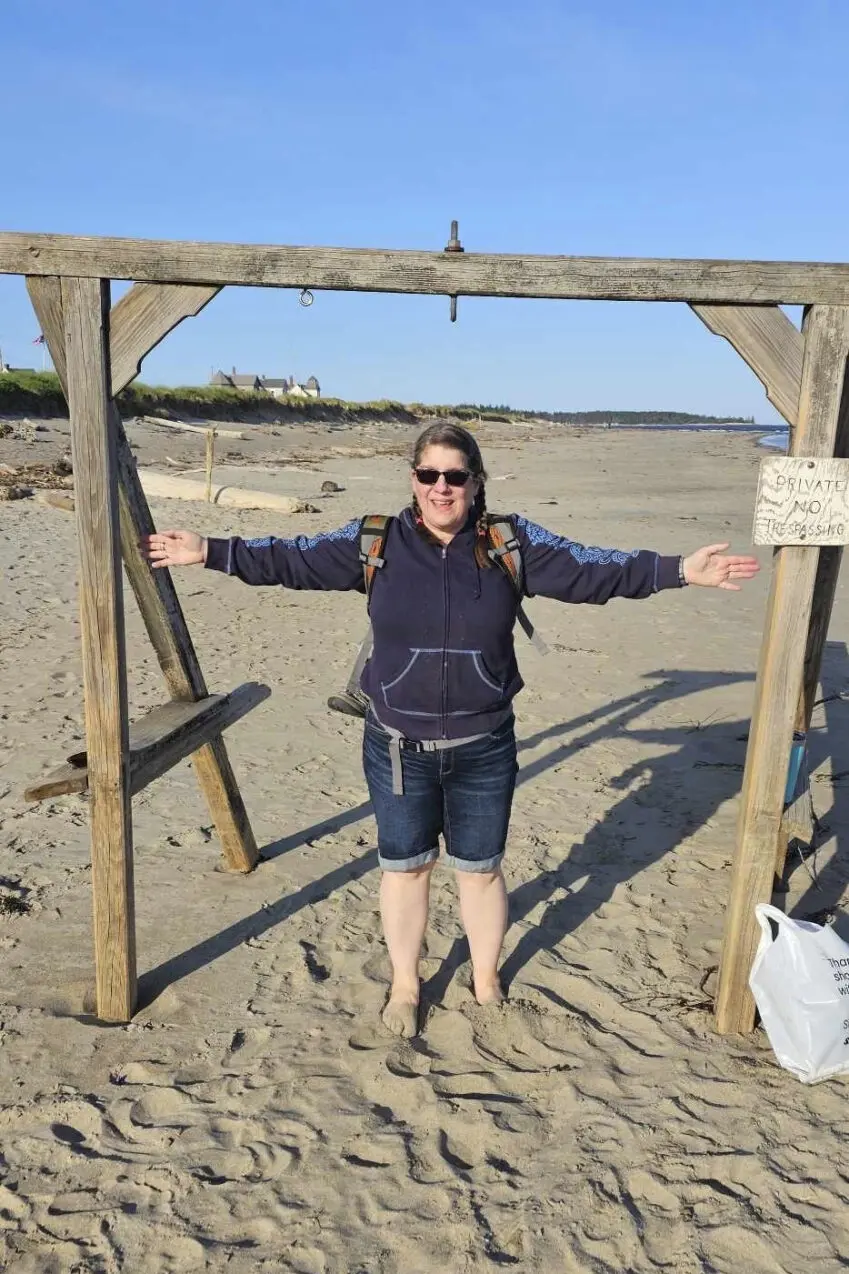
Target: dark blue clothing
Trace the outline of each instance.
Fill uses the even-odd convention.
[[[475,530],[472,522],[445,546],[434,545],[418,530],[408,508],[392,521],[384,546],[385,566],[377,572],[369,601],[375,647],[362,675],[361,685],[381,723],[416,740],[464,738],[493,731],[505,718],[510,703],[523,685],[515,657],[513,638],[518,600],[510,580],[500,568],[480,569],[474,556]],[[643,598],[679,584],[679,558],[642,550],[631,552],[585,547],[518,516],[514,520],[522,554],[526,592],[572,603],[604,604],[613,597]],[[254,585],[280,585],[295,589],[365,591],[359,548],[359,518],[334,532],[292,539],[209,539],[206,565]]]

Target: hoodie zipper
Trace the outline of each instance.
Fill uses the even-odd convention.
[[[442,739],[447,738],[447,671],[449,627],[449,596],[447,558],[447,544],[441,549],[443,568],[444,622],[444,629],[442,659]]]

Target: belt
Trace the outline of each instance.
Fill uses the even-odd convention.
[[[492,730],[461,738],[426,740],[413,740],[406,737],[399,731],[384,724],[377,716],[372,705],[370,710],[375,722],[390,737],[388,742],[392,779],[392,795],[404,795],[403,780],[402,751],[410,751],[416,753],[436,752],[448,750],[481,740],[491,734]],[[500,720],[496,721],[492,729],[497,729],[513,713],[512,705],[509,705]]]

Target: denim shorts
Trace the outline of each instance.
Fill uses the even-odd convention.
[[[482,873],[495,870],[503,857],[518,766],[513,717],[491,733],[465,745],[429,752],[402,750],[403,796],[393,793],[388,733],[370,719],[366,721],[363,745],[363,766],[378,826],[379,865],[386,871],[407,871],[433,862],[439,856],[438,837],[444,836],[447,864],[459,870]]]

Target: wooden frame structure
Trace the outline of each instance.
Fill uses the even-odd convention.
[[[226,285],[480,296],[687,302],[712,332],[728,340],[763,383],[768,397],[791,427],[791,455],[818,458],[849,455],[849,388],[845,385],[849,337],[849,264],[602,258],[242,245],[0,233],[0,273],[23,275],[69,403],[75,475],[87,743],[87,782],[92,794],[92,847],[98,1015],[108,1020],[128,1020],[136,1004],[130,793],[190,752],[231,868],[250,871],[258,853],[219,731],[268,692],[249,686],[231,696],[209,696],[169,574],[148,570],[136,542],[154,527],[113,398],[135,377],[146,354],[183,319],[197,313]],[[718,1031],[750,1031],[756,1015],[747,979],[758,941],[754,904],[769,900],[786,854],[781,818],[793,731],[809,725],[842,552],[812,545],[776,548],[750,730],[716,1003]],[[127,720],[120,553],[175,704],[131,731]],[[109,280],[133,280],[131,290],[109,310]],[[784,303],[806,307],[801,333],[779,307]]]

